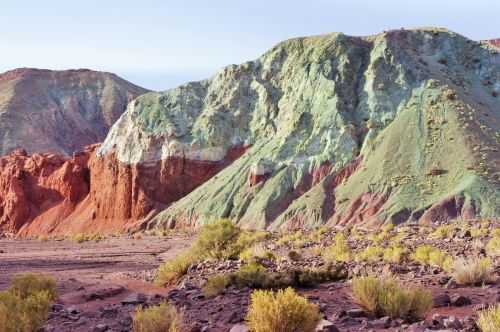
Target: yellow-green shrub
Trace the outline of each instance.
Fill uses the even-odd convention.
[[[495,305],[497,306],[492,306],[489,308],[480,312],[477,322],[478,326],[482,332],[496,332],[500,331],[500,304]]]
[[[13,279],[11,287],[6,291],[0,292],[0,332],[29,332],[38,331],[43,325],[47,318],[51,302],[57,297],[56,285],[54,279],[46,276],[31,274],[17,276]]]
[[[383,256],[384,252],[384,251],[381,247],[375,246],[368,246],[363,250],[356,255],[356,260],[359,261],[375,262],[379,260]]]
[[[416,261],[425,264],[433,266],[440,267],[446,271],[450,271],[452,267],[453,263],[453,258],[449,255],[435,247],[428,245],[424,245],[417,248],[415,252],[413,253],[412,258]]]
[[[15,295],[20,297],[21,299],[25,299],[31,295],[44,291],[48,294],[50,302],[57,298],[57,286],[56,281],[52,277],[39,274],[30,273],[26,273],[21,275],[16,276],[12,279],[11,284],[9,291]]]
[[[432,296],[430,291],[425,290],[418,288],[410,288],[402,287],[395,279],[389,278],[383,279],[379,279],[369,276],[354,279],[352,286],[353,295],[358,304],[368,311],[378,317],[387,316],[409,320],[421,319],[432,307]]]
[[[479,285],[489,283],[495,281],[494,275],[493,262],[488,258],[471,258],[469,259],[459,259],[455,261],[453,268],[453,277],[458,284],[467,285]]]
[[[439,226],[429,235],[431,238],[440,239],[451,238],[453,234],[454,228],[454,226],[452,225],[443,225]]]
[[[313,332],[321,318],[317,306],[311,303],[305,298],[299,295],[290,287],[285,290],[279,290],[275,293],[271,291],[258,290],[253,292],[251,296],[251,302],[247,317],[248,326],[252,332],[288,332],[292,331]]]
[[[487,243],[486,248],[487,254],[494,257],[500,256],[500,236],[495,236]]]
[[[406,257],[408,253],[408,250],[402,247],[394,245],[385,249],[383,253],[383,257],[384,261],[388,262],[397,263],[401,263]]]
[[[158,268],[157,273],[155,280],[155,283],[162,286],[172,284],[177,282],[180,278],[186,274],[190,266],[196,262],[196,258],[190,252],[186,252],[164,263]]]
[[[226,287],[231,283],[231,280],[229,276],[224,274],[219,274],[221,275],[216,275],[209,277],[206,283],[203,288],[203,292],[206,297],[212,297],[218,295],[223,292]]]
[[[157,306],[145,308],[140,307],[136,310],[133,322],[133,332],[181,332],[183,323],[182,316],[173,305],[164,302]]]
[[[350,261],[352,256],[351,249],[343,233],[337,233],[335,237],[334,243],[325,249],[323,253],[323,258],[328,262],[336,262],[334,261],[345,262]]]

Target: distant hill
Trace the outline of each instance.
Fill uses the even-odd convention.
[[[101,142],[105,137],[110,127],[125,110],[127,103],[138,96],[148,91],[122,79],[114,74],[87,70],[76,70],[56,71],[24,68],[20,68],[0,74],[0,156],[20,147],[30,153],[39,152],[51,152],[68,155],[83,149],[86,145]]]

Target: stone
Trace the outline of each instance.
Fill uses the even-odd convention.
[[[318,324],[315,330],[315,331],[320,332],[339,332],[339,329],[331,322],[325,319],[322,319]]]
[[[93,329],[93,332],[103,332],[108,331],[109,328],[108,325],[104,324],[100,324],[96,325]]]
[[[352,317],[350,318],[354,318],[365,317],[366,316],[366,312],[364,310],[360,309],[350,309],[346,311],[347,316]]]
[[[449,328],[458,330],[462,328],[463,326],[459,319],[458,318],[454,316],[449,316],[451,317],[446,318],[443,320],[443,324],[445,328]]]
[[[229,332],[249,332],[249,331],[248,327],[244,324],[235,324],[237,325],[233,325]]]
[[[141,293],[132,293],[129,295],[124,299],[121,302],[122,305],[136,305],[145,303],[147,299],[146,295],[145,295]]]
[[[454,306],[460,307],[463,306],[470,305],[472,302],[470,298],[459,294],[455,294],[451,296],[450,301],[451,305]]]
[[[441,307],[445,307],[450,305],[451,301],[450,297],[448,294],[444,293],[442,294],[440,294],[433,297],[433,306],[437,308]]]

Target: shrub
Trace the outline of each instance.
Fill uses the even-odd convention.
[[[73,241],[79,243],[85,242],[89,240],[89,239],[86,235],[82,233],[77,233],[79,234],[75,234],[72,238]]]
[[[272,275],[268,273],[265,267],[259,264],[255,263],[251,263],[244,265],[236,272],[231,275],[231,284],[241,288],[245,287],[254,288],[271,288],[273,285],[272,279]]]
[[[203,227],[200,231],[197,239],[193,245],[192,250],[194,255],[199,257],[219,259],[232,258],[236,258],[240,251],[235,245],[240,233],[240,229],[229,220],[222,220],[217,222],[203,226]]]
[[[494,257],[499,256],[500,256],[500,236],[495,236],[487,243],[486,248],[487,254]]]
[[[351,260],[352,253],[347,241],[343,233],[337,233],[335,237],[335,243],[330,246],[326,248],[323,254],[323,258],[328,262],[332,262],[337,261],[342,262],[346,262]]]
[[[248,326],[252,332],[287,332],[292,331],[313,332],[321,318],[319,311],[317,306],[311,303],[305,298],[299,295],[290,287],[285,290],[279,290],[275,293],[271,291],[258,290],[253,292],[251,296],[251,302],[247,317]]]
[[[474,227],[470,229],[471,237],[475,238],[487,236],[489,232],[489,229],[487,228],[478,227]]]
[[[446,271],[450,271],[452,267],[453,263],[453,258],[449,255],[442,251],[432,246],[428,245],[424,245],[417,248],[415,252],[413,253],[412,258],[416,261],[425,264],[442,268]]]
[[[212,297],[221,294],[227,286],[228,287],[231,282],[231,278],[227,275],[223,274],[219,275],[217,275],[209,277],[206,283],[203,288],[203,292],[206,297]]]
[[[305,237],[303,232],[304,231],[300,230],[294,233],[284,234],[281,238],[277,240],[276,244],[280,246],[285,245],[291,245],[296,247],[300,247],[303,246]]]
[[[459,259],[455,261],[453,268],[453,277],[458,284],[467,285],[479,285],[489,283],[494,281],[494,272],[493,265],[491,259],[487,258],[480,259],[478,258],[467,259]]]
[[[384,252],[384,250],[380,247],[374,246],[370,246],[368,247],[367,247],[362,251],[356,255],[356,260],[360,261],[375,262],[379,260],[383,256]]]
[[[157,306],[146,308],[138,307],[133,320],[133,332],[178,332],[182,330],[182,316],[173,305],[164,302]]]
[[[497,306],[493,306],[485,310],[480,312],[477,322],[478,326],[482,332],[495,332],[500,331],[500,304],[495,305]]]
[[[39,330],[44,324],[47,318],[51,302],[57,297],[56,285],[54,280],[49,277],[32,274],[26,274],[15,277],[10,288],[6,291],[0,292],[0,331],[5,332],[30,332]]]
[[[247,262],[259,262],[263,260],[275,260],[276,258],[272,252],[270,251],[265,250],[263,246],[258,244],[248,248],[244,249],[239,255],[239,259],[244,261]]]
[[[440,239],[451,238],[453,234],[454,228],[454,226],[452,225],[441,225],[436,228],[436,230],[429,235],[431,238]]]
[[[408,250],[402,247],[398,246],[393,246],[385,249],[383,253],[383,257],[384,261],[395,263],[401,263],[406,257],[408,253]]]
[[[368,311],[378,317],[388,316],[392,318],[399,318],[411,321],[417,319],[423,318],[428,311],[432,308],[432,296],[430,291],[419,289],[421,288],[403,288],[395,279],[389,278],[383,279],[379,279],[369,276],[354,279],[352,287],[353,295],[358,304]]]
[[[32,273],[27,273],[21,275],[15,276],[12,281],[10,286],[9,291],[15,295],[20,297],[21,299],[25,299],[34,294],[44,291],[46,292],[50,301],[56,300],[57,296],[57,288],[56,281],[52,277],[48,276],[40,275]]]
[[[187,252],[175,257],[171,260],[164,263],[158,268],[157,274],[155,279],[155,283],[161,286],[168,285],[175,283],[183,276],[187,273],[187,271],[192,264],[196,262],[195,257],[189,252]]]

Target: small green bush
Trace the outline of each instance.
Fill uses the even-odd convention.
[[[15,277],[10,288],[6,291],[0,292],[0,332],[31,332],[38,331],[44,324],[47,318],[51,302],[57,298],[56,284],[54,280],[50,277],[32,274],[31,273]]]
[[[490,307],[486,310],[481,311],[478,318],[477,323],[478,326],[482,332],[496,332],[500,331],[500,303],[495,306]]]
[[[145,308],[140,307],[136,310],[133,322],[133,332],[178,332],[182,331],[183,321],[182,316],[173,305],[164,302],[157,306]]]
[[[216,275],[209,277],[206,283],[203,288],[203,292],[206,297],[213,297],[220,294],[228,287],[231,282],[231,277],[225,274],[220,274],[222,275]]]
[[[183,276],[187,273],[187,271],[192,264],[196,262],[196,259],[190,252],[186,252],[161,265],[158,269],[155,281],[156,284],[161,286],[170,285],[175,283]]]
[[[402,247],[395,245],[390,247],[389,247],[384,250],[383,257],[384,261],[394,263],[400,263],[407,258],[408,250]]]
[[[375,262],[379,261],[382,257],[384,253],[384,249],[380,247],[376,246],[370,246],[368,247],[367,247],[362,251],[356,255],[356,260],[358,261]]]
[[[428,245],[424,245],[417,248],[415,252],[413,253],[412,258],[416,261],[420,263],[429,265],[439,267],[446,271],[451,271],[453,264],[453,258],[449,255],[442,251],[432,246]]]
[[[337,233],[335,237],[335,243],[330,246],[326,248],[323,254],[323,258],[328,262],[345,262],[350,261],[352,256],[351,249],[343,233]]]
[[[317,306],[311,303],[305,298],[299,295],[290,287],[285,290],[279,290],[275,293],[271,291],[258,290],[253,292],[251,296],[251,302],[247,317],[248,326],[252,332],[288,332],[292,331],[313,332],[321,318],[319,311]]]
[[[391,278],[379,279],[369,276],[354,279],[352,286],[353,295],[358,304],[368,311],[378,317],[388,316],[392,318],[400,318],[410,321],[423,318],[428,311],[432,308],[432,296],[430,291],[425,290],[418,288],[404,288],[395,280]]]

